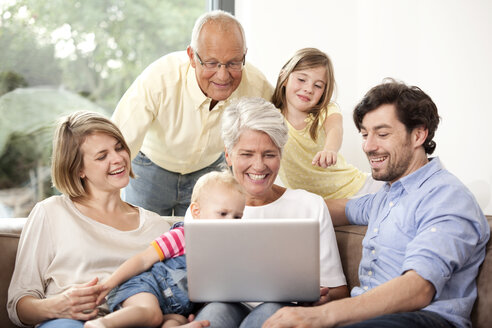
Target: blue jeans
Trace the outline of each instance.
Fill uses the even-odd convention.
[[[453,325],[438,314],[430,311],[420,310],[422,311],[407,312],[384,315],[380,316],[357,323],[344,326],[342,327],[346,328],[422,328],[453,328]]]
[[[236,327],[247,328],[252,328],[261,327],[265,321],[279,309],[285,306],[291,306],[294,304],[288,303],[263,303],[253,309],[247,305],[242,303],[227,303],[215,302],[208,304],[197,313],[196,320],[210,320],[210,328],[232,328]]]
[[[119,286],[114,288],[108,295],[107,300],[109,310],[112,312],[120,308],[120,304],[125,300],[134,295],[142,292],[153,294],[158,300],[162,313],[166,314],[173,313],[187,316],[193,311],[193,305],[188,297],[187,290],[186,259],[184,255],[179,257],[171,258],[162,262],[155,263],[149,270],[131,278]]]
[[[186,211],[190,204],[191,194],[194,186],[199,177],[211,171],[216,171],[221,169],[220,164],[224,162],[224,153],[213,163],[209,166],[197,171],[187,174],[182,174],[166,170],[156,165],[140,151],[132,162],[132,168],[137,178],[130,179],[130,183],[123,191],[123,199],[128,202],[134,205],[139,206],[162,215],[167,215],[184,216]]]
[[[44,322],[39,325],[38,328],[83,328],[84,322],[82,321],[71,319],[53,319]]]

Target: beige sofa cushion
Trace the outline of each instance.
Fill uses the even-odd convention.
[[[487,244],[485,259],[481,267],[477,280],[478,295],[471,315],[472,323],[473,327],[487,328],[492,326],[492,237]],[[492,232],[492,216],[487,216],[489,225]]]

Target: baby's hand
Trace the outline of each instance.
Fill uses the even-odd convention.
[[[329,166],[335,165],[337,161],[337,153],[336,151],[326,150],[322,150],[317,153],[313,159],[312,164],[313,165],[319,166],[323,168],[327,168]]]
[[[190,314],[188,318],[181,315],[175,314],[164,314],[164,321],[161,328],[176,327],[185,328],[201,328],[210,326],[210,322],[208,320],[194,321],[195,317],[193,314]]]
[[[210,326],[210,322],[207,320],[195,321],[195,316],[192,314],[190,314],[188,318],[189,324],[184,326],[186,327],[195,328],[208,327]]]
[[[98,306],[104,303],[106,295],[110,292],[112,288],[104,284],[102,284],[101,287],[102,287],[100,292],[96,301],[96,303]]]

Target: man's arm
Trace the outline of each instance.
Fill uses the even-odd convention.
[[[414,271],[410,270],[402,275],[383,284],[357,297],[343,299],[331,302],[321,306],[309,308],[293,307],[289,307],[283,308],[275,313],[271,318],[267,320],[263,326],[265,328],[290,327],[331,327],[343,325],[361,321],[382,315],[400,312],[408,312],[421,309],[431,303],[435,293],[435,288],[431,283],[424,279]]]
[[[346,205],[349,200],[350,199],[325,199],[325,201],[329,210],[332,221],[334,226],[348,225],[350,224],[347,218],[345,213],[345,209]]]

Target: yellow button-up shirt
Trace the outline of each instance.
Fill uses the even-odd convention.
[[[208,110],[212,99],[204,95],[197,82],[194,69],[190,64],[187,54],[183,51],[165,55],[147,67],[137,78],[122,97],[113,114],[112,119],[121,130],[130,148],[132,159],[140,150],[155,164],[169,171],[186,174],[202,169],[217,160],[224,148],[220,133],[220,121],[223,111],[233,100],[244,96],[259,97],[270,100],[274,89],[260,71],[248,63],[243,69],[241,83],[227,100],[218,102],[212,111]]]

